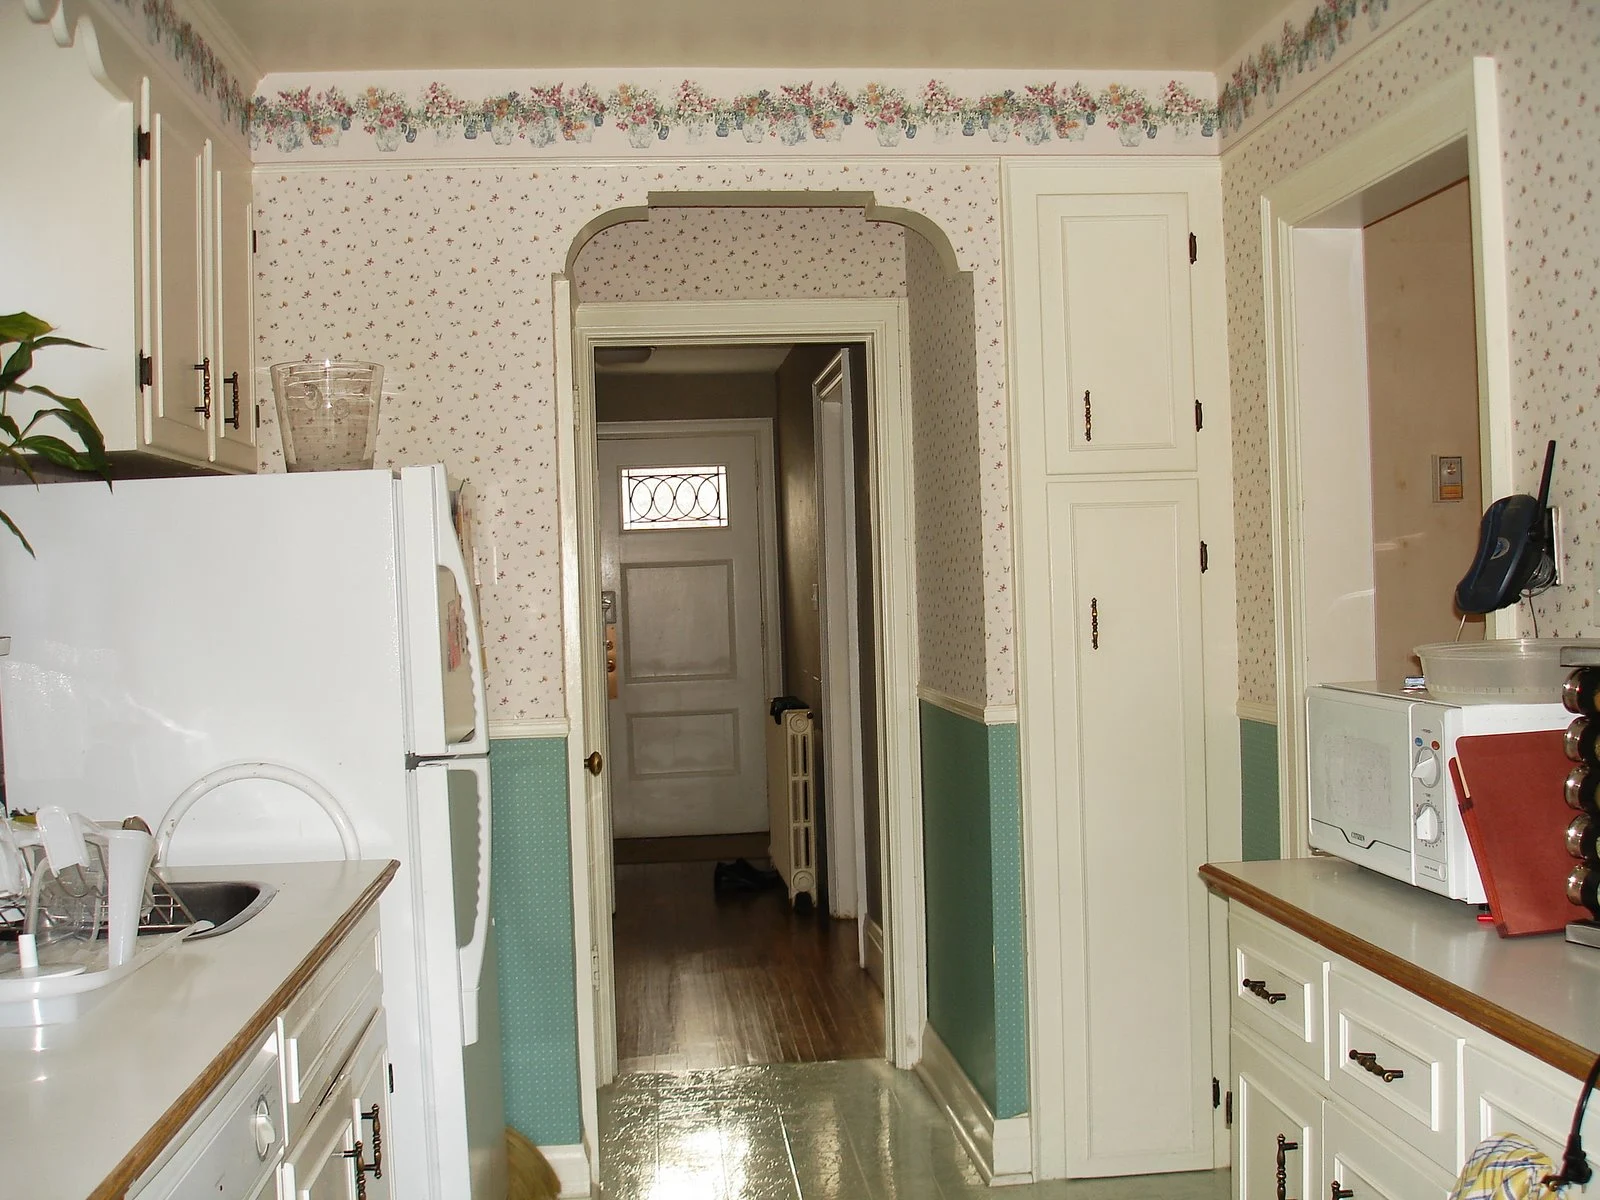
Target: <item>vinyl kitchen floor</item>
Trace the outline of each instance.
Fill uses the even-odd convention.
[[[1054,1182],[989,1191],[917,1078],[876,1059],[841,1062],[739,1067],[679,1074],[624,1075],[600,1094],[602,1195],[607,1200],[939,1200],[997,1195],[1006,1200],[1223,1200],[1231,1193],[1228,1171],[1105,1180]]]

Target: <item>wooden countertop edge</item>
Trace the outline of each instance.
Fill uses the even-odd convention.
[[[1544,1062],[1582,1081],[1596,1058],[1593,1052],[1469,991],[1325,921],[1288,902],[1210,864],[1203,864],[1198,871],[1209,888],[1231,901],[1237,901]]]
[[[120,1200],[134,1181],[157,1160],[162,1150],[180,1131],[214,1089],[233,1070],[298,991],[306,985],[316,971],[361,918],[367,914],[397,872],[399,862],[393,859],[355,900],[337,922],[258,1009],[196,1079],[154,1123],[95,1190],[90,1193],[86,1200]]]

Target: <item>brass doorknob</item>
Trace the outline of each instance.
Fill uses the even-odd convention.
[[[597,776],[601,774],[603,767],[603,758],[599,751],[594,751],[586,758],[584,763],[585,767],[591,775]]]

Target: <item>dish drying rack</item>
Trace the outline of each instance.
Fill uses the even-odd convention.
[[[182,931],[195,924],[196,919],[184,903],[168,886],[156,869],[152,867],[147,880],[147,892],[138,927],[141,934],[156,934]],[[28,899],[26,894],[0,892],[0,944],[15,942],[24,929]],[[96,900],[98,910],[97,939],[104,940],[108,933],[108,918],[106,900],[101,897]]]

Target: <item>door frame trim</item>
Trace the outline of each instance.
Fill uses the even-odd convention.
[[[775,419],[767,417],[596,422],[596,438],[633,439],[666,439],[681,437],[751,434],[755,439],[757,504],[759,511],[759,563],[763,657],[763,686],[765,697],[773,696],[782,679],[781,612],[778,575],[777,494]]]
[[[819,543],[819,614],[820,620],[824,796],[826,800],[829,875],[828,898],[831,916],[858,919],[858,960],[866,966],[866,888],[864,788],[861,754],[860,686],[855,473],[856,461],[853,439],[853,413],[857,400],[852,391],[850,348],[841,348],[811,383]],[[827,402],[821,398],[837,384],[840,400]],[[834,670],[835,655],[842,660],[842,670]],[[848,813],[848,823],[838,820],[841,809]],[[843,568],[830,572],[830,561]],[[830,636],[830,624],[839,631]]]
[[[1267,191],[1260,200],[1268,431],[1270,461],[1277,732],[1281,856],[1308,856],[1304,690],[1310,682],[1305,530],[1297,308],[1300,301],[1293,268],[1295,234],[1299,228],[1358,228],[1417,199],[1398,182],[1409,169],[1464,147],[1470,181],[1483,501],[1512,493],[1515,467],[1503,198],[1495,61],[1478,56],[1467,66],[1368,129],[1352,137]],[[1485,637],[1519,637],[1520,608],[1488,614]]]
[[[926,1021],[926,956],[922,859],[920,732],[917,720],[917,624],[908,304],[904,298],[715,302],[598,303],[571,305],[571,280],[556,277],[557,470],[561,483],[563,634],[567,710],[572,729],[568,750],[580,1101],[592,1167],[597,1168],[597,1096],[606,1044],[615,1056],[614,984],[609,941],[602,952],[597,933],[610,928],[610,878],[591,879],[588,866],[590,837],[604,814],[589,814],[581,765],[587,742],[605,720],[586,711],[578,681],[598,657],[598,641],[586,651],[579,633],[599,618],[579,591],[582,575],[596,568],[594,539],[579,528],[580,492],[592,480],[595,438],[592,355],[596,346],[639,344],[741,344],[861,342],[867,346],[874,483],[871,501],[877,538],[874,549],[882,721],[879,751],[881,824],[885,857],[886,1057],[905,1070],[921,1057],[922,1030]]]

